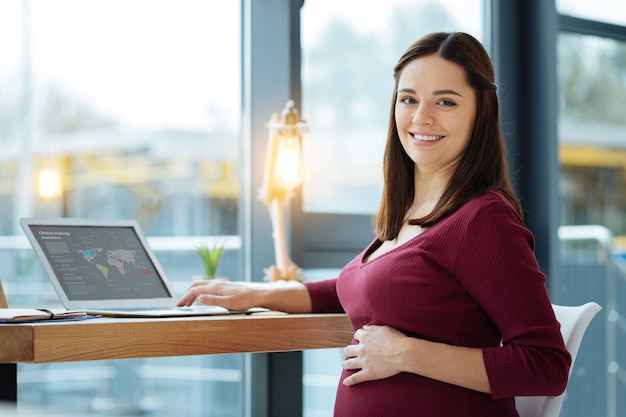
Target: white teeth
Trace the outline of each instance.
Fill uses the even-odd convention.
[[[413,134],[414,139],[418,140],[429,141],[434,141],[443,138],[443,136],[429,136]]]

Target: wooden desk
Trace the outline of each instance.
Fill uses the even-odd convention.
[[[244,315],[152,319],[106,318],[52,323],[0,324],[0,365],[0,400],[17,401],[16,363],[50,363],[99,360],[258,352],[279,352],[347,346],[352,341],[353,331],[345,314],[313,314],[291,315],[275,312]]]
[[[276,352],[348,346],[352,339],[353,331],[345,315],[341,314],[314,314],[292,315],[274,312],[249,315],[149,319],[111,318],[101,318],[71,322],[0,325],[0,363],[44,363],[171,356],[257,352]]]

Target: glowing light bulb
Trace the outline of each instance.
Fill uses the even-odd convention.
[[[278,146],[274,176],[278,186],[282,188],[291,191],[303,183],[303,168],[302,155],[299,137],[293,136],[285,136],[280,138],[280,142]]]

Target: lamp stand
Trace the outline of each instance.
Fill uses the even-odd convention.
[[[284,216],[284,204],[279,198],[273,198],[269,203],[269,210],[273,230],[272,235],[274,242],[276,265],[272,266],[266,270],[266,279],[270,281],[289,280],[300,280],[303,276],[302,270],[289,258],[287,249],[286,234]]]

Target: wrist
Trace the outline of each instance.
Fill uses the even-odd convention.
[[[408,336],[405,336],[398,344],[399,347],[398,362],[399,371],[420,374],[424,371],[420,366],[426,359],[424,353],[424,344],[429,342],[424,341],[424,340]]]

